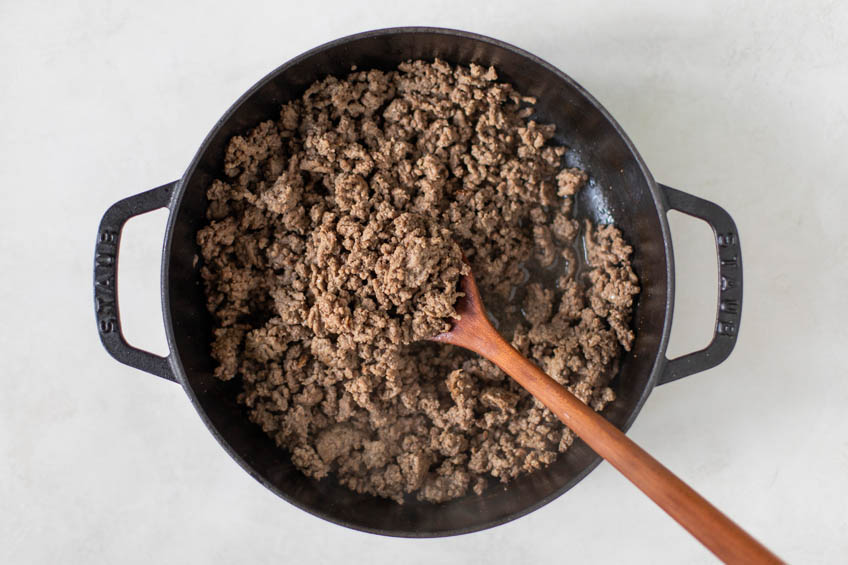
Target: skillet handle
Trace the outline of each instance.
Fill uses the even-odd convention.
[[[177,382],[168,357],[162,357],[129,345],[122,334],[117,293],[117,268],[121,234],[125,223],[132,217],[164,207],[168,207],[173,190],[178,181],[170,183],[124,199],[112,205],[105,213],[100,223],[95,250],[94,273],[94,302],[98,332],[102,343],[109,354],[119,362],[155,375],[171,381]]]
[[[738,231],[734,222],[728,213],[716,204],[681,191],[659,184],[665,195],[669,208],[703,220],[709,224],[715,236],[719,267],[719,296],[715,328],[713,338],[709,345],[704,349],[667,361],[664,370],[659,379],[658,384],[664,384],[716,366],[725,360],[731,353],[737,340],[741,320],[743,280],[742,271],[742,259]]]

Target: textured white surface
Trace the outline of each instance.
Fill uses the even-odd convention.
[[[2,191],[0,278],[4,320],[0,332],[0,562],[7,563],[498,563],[709,563],[712,557],[605,463],[565,496],[523,519],[489,531],[448,539],[410,541],[366,535],[323,522],[280,501],[243,472],[213,440],[178,387],[110,360],[97,341],[91,305],[91,265],[96,224],[111,202],[179,177],[214,121],[243,91],[278,64],[320,43],[354,32],[395,25],[439,25],[476,31],[516,44],[557,65],[593,93],[625,127],[658,180],[724,205],[739,225],[745,264],[744,320],[737,350],[721,367],[655,390],[629,434],[788,561],[810,563],[840,562],[848,555],[848,419],[848,364],[846,360],[848,164],[848,4],[837,2],[725,2],[704,6],[670,1],[612,4],[593,1],[547,2],[467,2],[227,2],[213,8],[201,2],[0,2],[0,184]],[[158,302],[158,261],[165,215],[163,211],[129,224],[122,258],[121,288],[126,331],[132,342],[163,352],[164,340]],[[682,353],[702,345],[709,334],[715,289],[712,245],[702,224],[672,219],[678,262],[679,297],[671,352]]]

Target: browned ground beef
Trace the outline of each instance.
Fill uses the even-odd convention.
[[[635,336],[629,326],[638,283],[629,261],[631,249],[614,226],[580,225],[572,216],[573,197],[588,179],[585,172],[562,165],[566,148],[549,143],[555,128],[529,120],[534,100],[520,96],[509,84],[499,83],[494,68],[453,67],[439,60],[407,62],[391,72],[361,71],[316,82],[300,98],[284,105],[280,115],[229,141],[222,178],[209,186],[208,226],[198,232],[209,309],[216,322],[213,351],[219,379],[240,378],[249,419],[261,426],[307,475],[320,479],[331,473],[348,488],[401,501],[407,492],[434,503],[484,490],[489,476],[504,482],[548,465],[572,443],[572,432],[489,362],[454,347],[416,341],[448,328],[465,253],[484,299],[508,340],[597,411],[616,396],[609,386],[623,348],[628,351]]]

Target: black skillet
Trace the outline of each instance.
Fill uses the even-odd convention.
[[[614,222],[634,246],[633,264],[643,288],[633,316],[636,338],[632,351],[625,356],[614,384],[618,397],[602,414],[622,430],[628,429],[654,387],[714,367],[727,358],[735,344],[741,316],[742,270],[738,233],[730,216],[716,204],[656,183],[630,140],[603,107],[570,77],[530,53],[488,37],[449,29],[410,27],[372,31],[342,38],[311,50],[278,67],[249,90],[216,122],[181,179],[117,202],[104,214],[97,237],[94,277],[97,328],[106,350],[118,361],[180,384],[210,431],[230,455],[252,476],[285,500],[320,517],[351,528],[393,536],[420,537],[448,536],[484,529],[512,520],[543,506],[576,484],[600,462],[600,458],[579,440],[550,467],[510,482],[507,488],[495,485],[484,493],[437,505],[410,500],[404,505],[350,491],[329,478],[318,481],[305,477],[260,429],[249,422],[244,408],[236,403],[239,381],[222,382],[213,377],[214,360],[210,357],[211,319],[207,311],[196,259],[195,233],[205,224],[206,189],[220,173],[228,139],[277,114],[282,103],[300,95],[310,83],[329,74],[346,75],[352,66],[390,70],[404,60],[442,58],[450,63],[494,65],[501,79],[538,99],[536,109],[540,122],[557,124],[556,141],[572,149],[568,157],[591,173],[590,182],[577,199],[576,214],[603,223]],[[720,294],[713,341],[704,349],[669,361],[665,356],[675,296],[672,244],[666,214],[672,208],[706,221],[714,231],[719,263]],[[117,256],[122,226],[131,217],[163,207],[170,209],[162,256],[161,289],[169,355],[163,358],[130,346],[122,337],[117,299]]]

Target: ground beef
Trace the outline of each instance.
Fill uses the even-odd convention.
[[[563,166],[566,148],[550,143],[555,127],[531,121],[534,100],[497,81],[495,68],[453,67],[438,60],[406,62],[390,73],[370,69],[319,81],[281,109],[280,115],[229,141],[221,177],[208,187],[208,224],[197,235],[208,304],[216,325],[212,347],[218,379],[240,379],[248,417],[291,454],[293,463],[317,480],[331,474],[350,489],[402,501],[406,494],[437,503],[484,490],[491,478],[504,482],[548,465],[573,442],[573,434],[548,411],[489,362],[460,349],[419,340],[449,328],[464,253],[499,329],[518,349],[597,411],[616,397],[608,385],[634,336],[629,324],[638,282],[629,262],[631,249],[614,226],[581,225],[573,217],[573,197],[588,180],[585,171]]]

